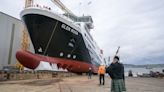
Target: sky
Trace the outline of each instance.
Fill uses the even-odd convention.
[[[66,6],[75,14],[79,16],[84,15],[91,15],[93,19],[94,23],[94,28],[91,32],[92,35],[95,40],[100,48],[103,49],[104,55],[105,57],[109,57],[109,55],[112,59],[119,45],[121,47],[118,54],[120,57],[122,62],[128,64],[157,64],[161,63],[164,64],[164,0],[61,0],[65,5]],[[20,19],[19,15],[21,11],[24,7],[24,0],[1,0],[0,7],[0,11]],[[35,4],[46,5],[52,8],[53,10],[51,11],[63,12],[57,8],[51,1],[52,0],[35,0]]]

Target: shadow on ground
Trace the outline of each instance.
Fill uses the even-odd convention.
[[[34,86],[43,86],[57,83],[63,81],[62,79],[46,79],[42,80],[30,80],[28,81],[26,80],[22,82],[16,81],[0,82],[0,85],[4,85],[13,84],[25,85]]]

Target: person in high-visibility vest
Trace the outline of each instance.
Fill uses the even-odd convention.
[[[104,86],[105,82],[105,71],[106,73],[105,67],[102,63],[99,67],[98,71],[99,77],[99,82],[100,84],[99,85],[103,84]],[[102,81],[103,79],[103,83]]]

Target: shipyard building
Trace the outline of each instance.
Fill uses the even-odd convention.
[[[19,63],[18,62],[15,56],[17,51],[21,49],[25,49],[31,52],[34,52],[33,46],[30,39],[29,38],[28,34],[27,32],[25,36],[27,36],[28,37],[24,37],[24,33],[28,31],[25,31],[25,28],[21,20],[13,17],[2,12],[0,12],[0,69],[1,71],[4,67],[9,66],[15,66]],[[64,71],[61,69],[57,69],[57,66],[50,66],[49,63],[43,62],[45,63],[41,63],[39,67],[35,70],[47,70]],[[28,41],[25,45],[23,42],[23,41]],[[26,38],[28,39],[25,39]]]
[[[4,13],[0,12],[0,70],[2,70],[4,66],[15,66],[18,62],[15,57],[15,53],[20,49],[21,49],[22,45],[22,36],[24,28],[23,23],[18,19]]]

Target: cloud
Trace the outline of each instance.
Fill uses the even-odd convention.
[[[20,15],[19,17],[20,12],[24,7],[24,1],[26,0],[2,0],[0,4],[0,11],[3,12],[12,16],[20,19]]]
[[[164,26],[164,5],[164,0],[102,0],[104,1],[98,0],[61,0],[67,7],[77,15],[80,16],[84,14],[85,15],[91,15],[93,18],[95,28],[91,32],[91,33],[98,44],[104,51],[104,56],[108,56],[112,57],[117,49],[118,46],[121,46],[119,54],[123,61],[123,63],[143,64],[152,63],[164,63],[164,30],[163,32]],[[14,16],[18,18],[19,16],[19,12],[23,9],[23,5],[24,5],[22,0],[2,0],[0,6],[0,10]],[[52,7],[54,11],[58,11],[56,6],[55,8],[54,4],[49,0],[36,0],[36,3],[46,4],[51,7]]]
[[[95,23],[95,29],[96,30],[92,31],[92,34],[100,46],[100,47],[104,49],[105,55],[106,56],[113,56],[118,46],[121,46],[120,52],[119,56],[120,55],[124,62],[125,63],[145,64],[148,63],[164,63],[164,58],[162,57],[164,54],[164,39],[164,34],[163,29],[164,19],[163,15],[164,15],[163,9],[164,11],[163,1],[159,1],[159,2],[152,0],[132,0],[120,1],[114,0],[116,1],[105,0],[107,1],[95,1],[95,7],[93,6],[91,11],[92,11],[91,15],[93,16]]]

